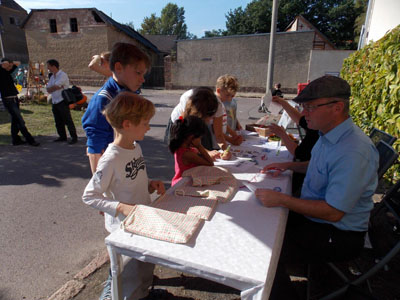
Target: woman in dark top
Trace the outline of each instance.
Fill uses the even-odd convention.
[[[284,142],[286,147],[290,153],[294,156],[294,160],[299,161],[309,161],[311,157],[311,151],[314,145],[317,141],[319,137],[318,130],[313,130],[308,128],[307,123],[304,116],[295,108],[288,103],[285,99],[280,97],[274,96],[272,101],[279,103],[288,114],[293,121],[306,131],[306,134],[302,142],[298,144],[287,134],[284,128],[275,124],[271,124],[268,128]],[[299,173],[294,172],[292,182],[292,194],[295,196],[299,196],[301,192],[301,188],[304,180],[305,174]]]

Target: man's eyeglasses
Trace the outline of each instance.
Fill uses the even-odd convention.
[[[321,104],[314,105],[302,104],[301,105],[301,106],[303,109],[309,111],[307,112],[312,112],[318,108],[319,107],[335,103],[339,102],[341,101],[333,101]]]

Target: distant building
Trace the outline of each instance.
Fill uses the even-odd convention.
[[[161,52],[165,55],[171,54],[171,52],[176,52],[177,42],[178,36],[176,35],[144,35],[145,39],[146,38],[154,44],[158,49]]]
[[[363,47],[372,41],[376,41],[383,37],[388,31],[394,28],[400,24],[400,0],[369,0],[365,23],[362,28],[360,36],[359,49]]]
[[[153,65],[157,65],[160,58],[160,53],[156,46],[129,26],[121,24],[117,22],[96,8],[80,8],[78,9],[32,9],[22,25],[25,30],[30,59],[33,63],[40,62],[45,62],[49,59],[55,59],[59,61],[61,69],[67,73],[72,83],[82,85],[98,85],[104,82],[105,78],[92,71],[87,67],[93,55],[98,54],[111,49],[115,42],[125,42],[134,44],[147,53]],[[159,86],[164,84],[157,81],[153,77],[153,70],[147,78],[146,86]]]
[[[24,30],[20,27],[23,21],[28,15],[26,11],[13,0],[0,0],[0,53],[1,57],[6,57],[13,60],[17,61],[21,61],[23,63],[27,63],[29,61],[27,45]]]
[[[336,48],[334,44],[330,42],[326,36],[324,35],[313,25],[301,15],[299,15],[295,17],[295,18],[287,27],[285,31],[287,32],[300,31],[314,31],[313,48],[315,50],[335,50]]]

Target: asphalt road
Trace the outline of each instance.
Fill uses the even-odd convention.
[[[103,218],[95,211],[81,202],[81,195],[91,175],[85,148],[85,138],[80,126],[76,124],[80,136],[78,144],[73,145],[53,143],[54,136],[41,136],[36,139],[41,143],[41,147],[19,146],[0,146],[0,226],[1,230],[0,241],[0,300],[17,300],[26,299],[33,300],[46,299],[62,285],[69,280],[93,259],[104,247],[104,238],[106,234]],[[168,187],[174,174],[173,156],[168,152],[166,145],[162,142],[166,125],[172,109],[178,102],[181,91],[143,90],[143,96],[154,102],[156,106],[156,115],[151,121],[151,129],[141,144],[150,178],[163,180]],[[238,115],[241,124],[252,123],[262,115],[257,112],[260,96],[253,94],[251,98],[238,97]]]

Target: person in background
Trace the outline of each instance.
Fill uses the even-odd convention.
[[[11,74],[15,71],[20,62],[14,62],[7,58],[1,58],[0,79],[0,92],[1,96],[4,106],[10,115],[11,117],[11,131],[12,145],[16,146],[21,145],[27,143],[32,146],[38,146],[41,144],[36,142],[30,133],[25,125],[25,122],[21,114],[18,96],[18,91],[15,86]],[[25,141],[19,136],[19,132],[21,132],[25,139]]]
[[[91,70],[96,72],[106,77],[107,78],[112,76],[112,72],[109,65],[110,61],[111,52],[109,51],[104,51],[106,52],[103,52],[99,55],[94,55],[88,66]]]
[[[60,142],[67,141],[67,136],[65,126],[67,126],[71,139],[68,143],[73,144],[77,143],[78,139],[76,130],[71,114],[68,101],[63,98],[62,93],[63,90],[69,88],[69,79],[66,73],[62,71],[59,67],[59,63],[56,59],[51,59],[47,61],[47,68],[52,74],[46,86],[47,92],[51,94],[52,98],[52,110],[58,135],[59,137],[53,142]]]
[[[266,166],[262,172],[273,172],[274,176],[279,175],[281,171],[290,170],[298,172],[307,172],[302,188],[300,199],[268,189],[256,189],[256,196],[266,207],[286,207],[289,212],[282,249],[271,293],[270,299],[299,299],[286,272],[286,265],[296,263],[315,263],[345,261],[356,257],[363,249],[365,235],[368,229],[369,214],[373,207],[372,197],[378,182],[377,173],[379,158],[378,152],[371,140],[353,122],[349,115],[350,86],[344,79],[332,76],[323,76],[311,82],[294,100],[303,106],[304,114],[309,128],[319,131],[320,137],[312,150],[310,162],[297,162],[275,163]]]
[[[237,130],[241,130],[242,126],[237,118],[237,102],[234,98],[238,90],[239,86],[237,78],[228,74],[220,76],[217,80],[216,87],[216,94],[218,98],[223,104],[226,112],[227,132],[229,134],[224,134],[225,140],[234,145],[240,145],[244,140],[241,135],[236,133]]]
[[[131,92],[121,92],[105,107],[104,114],[108,122],[115,129],[115,137],[113,142],[109,145],[99,161],[97,169],[86,187],[82,197],[84,203],[105,213],[105,226],[110,233],[118,229],[121,223],[129,214],[136,204],[151,204],[150,195],[155,191],[159,194],[165,194],[165,188],[162,181],[154,181],[148,179],[146,167],[141,148],[137,141],[141,141],[150,127],[149,123],[155,112],[154,104],[150,101]],[[122,256],[123,271],[121,275],[123,289],[122,293],[123,299],[140,299],[148,295],[148,287],[152,284],[154,265],[143,262],[126,256]],[[112,284],[110,276],[102,293],[101,300],[109,299]]]
[[[175,175],[172,180],[171,186],[175,185],[182,177],[182,173],[186,170],[201,165],[212,166],[214,165],[213,160],[201,143],[201,138],[208,130],[204,121],[196,116],[188,116],[185,118],[181,117],[171,126],[171,134],[169,144],[169,149],[174,156],[175,162]]]
[[[274,89],[272,91],[272,96],[276,96],[283,97],[283,94],[281,90],[280,91],[281,85],[280,83],[276,83],[274,86]]]
[[[289,152],[294,156],[294,161],[301,161],[299,162],[309,161],[311,157],[311,151],[313,147],[319,138],[318,131],[309,128],[306,121],[305,116],[283,98],[277,96],[273,96],[272,101],[280,104],[283,108],[288,114],[293,121],[305,130],[306,134],[301,143],[298,144],[289,136],[284,128],[273,123],[268,126],[269,130],[274,134],[281,138]],[[294,171],[292,181],[292,194],[295,196],[300,196],[301,188],[304,180],[305,174],[296,172]]]
[[[112,72],[112,76],[107,81],[96,93],[91,99],[87,109],[82,118],[82,125],[87,137],[87,153],[89,160],[92,173],[94,173],[96,169],[98,161],[107,147],[114,139],[114,133],[113,129],[102,114],[104,107],[115,97],[122,91],[137,91],[145,80],[144,76],[150,67],[150,61],[147,55],[134,45],[127,43],[116,43],[113,47],[110,58],[110,68]]]

